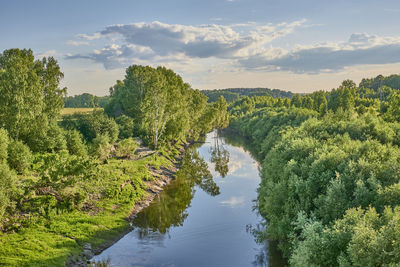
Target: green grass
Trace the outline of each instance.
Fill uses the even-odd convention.
[[[95,110],[102,110],[102,108],[65,108],[61,111],[61,115],[71,115],[77,113],[89,113]]]
[[[152,179],[147,166],[158,168],[172,164],[165,157],[154,155],[135,161],[110,159],[107,164],[98,166],[98,177],[89,181],[82,181],[73,186],[85,189],[89,195],[95,197],[92,204],[96,206],[96,212],[77,210],[60,214],[51,213],[50,218],[45,218],[38,215],[32,215],[32,219],[17,232],[0,234],[0,266],[65,266],[66,259],[71,255],[78,255],[82,250],[82,246],[86,243],[90,243],[93,249],[98,248],[104,244],[109,242],[129,230],[129,224],[126,220],[136,202],[146,194],[144,180]]]

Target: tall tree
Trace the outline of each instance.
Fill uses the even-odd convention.
[[[6,128],[12,138],[22,140],[35,150],[40,149],[50,123],[55,121],[63,105],[63,97],[67,89],[59,89],[59,83],[63,76],[55,59],[51,57],[40,60],[35,60],[32,50],[9,49],[0,54],[0,126]]]
[[[198,127],[192,122],[199,121],[205,118],[202,115],[205,109],[206,103],[206,99],[197,92],[190,88],[189,84],[183,82],[182,78],[171,70],[162,67],[154,68],[147,66],[142,66],[134,65],[127,68],[125,78],[122,82],[118,81],[116,85],[110,89],[111,99],[105,110],[109,115],[116,116],[123,114],[131,117],[134,121],[135,133],[143,137],[154,146],[157,147],[161,141],[165,141],[185,139],[188,133],[196,135],[202,127]]]

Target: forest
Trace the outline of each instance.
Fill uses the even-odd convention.
[[[265,238],[277,241],[290,266],[397,266],[400,261],[400,167],[400,110],[399,75],[380,76],[373,79],[363,79],[358,87],[352,80],[345,80],[339,87],[328,92],[322,91],[301,95],[296,94],[290,99],[274,99],[270,97],[253,97],[239,100],[229,106],[231,117],[230,129],[247,138],[261,164],[261,182],[258,192],[258,211],[266,219],[267,231],[259,234]]]
[[[135,204],[146,196],[148,187],[162,169],[170,169],[178,163],[184,147],[212,129],[226,126],[228,122],[227,104],[223,98],[212,104],[207,104],[207,97],[197,90],[193,89],[171,70],[163,67],[156,68],[134,65],[127,68],[125,78],[117,81],[111,89],[108,104],[102,109],[95,109],[88,113],[61,114],[65,102],[74,107],[73,100],[80,102],[83,98],[66,98],[67,89],[59,87],[64,74],[54,57],[35,58],[32,49],[9,49],[0,53],[0,252],[0,266],[64,266],[67,261],[79,254],[88,242],[95,250],[128,230],[130,226],[126,219]],[[86,94],[84,102],[94,107],[101,106],[99,98]],[[139,148],[152,153],[142,156],[136,153]]]
[[[202,90],[202,91],[208,98],[208,102],[216,102],[222,95],[228,103],[234,102],[244,97],[261,96],[271,96],[275,98],[291,98],[293,94],[289,91],[286,91],[277,89],[261,88],[230,88],[226,89]]]

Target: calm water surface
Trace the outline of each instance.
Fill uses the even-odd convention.
[[[149,207],[138,213],[132,222],[133,230],[112,246],[93,259],[97,261],[109,259],[112,266],[157,266],[180,267],[192,266],[196,267],[253,266],[281,266],[282,264],[278,256],[268,253],[268,243],[257,243],[251,229],[257,229],[260,225],[261,219],[253,209],[254,201],[257,196],[256,190],[260,181],[257,162],[241,146],[228,144],[224,137],[218,137],[215,132],[207,134],[206,143],[188,150],[175,180],[158,196],[154,200]]]

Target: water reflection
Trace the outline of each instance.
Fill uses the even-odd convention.
[[[273,264],[274,260],[270,253],[269,243],[259,238],[257,234],[264,232],[258,214],[253,210],[254,204],[253,200],[257,198],[256,189],[259,183],[258,170],[253,158],[240,147],[230,145],[229,141],[215,133],[211,133],[200,147],[189,149],[185,155],[180,169],[175,180],[165,187],[164,191],[156,197],[149,206],[136,215],[132,222],[133,230],[110,248],[94,258],[96,260],[111,258],[111,266],[126,266],[143,267],[168,266],[181,267],[190,266],[194,267],[215,266],[221,267],[242,266],[284,266]],[[210,172],[209,165],[217,172]]]
[[[229,168],[228,164],[229,164],[230,155],[228,150],[224,147],[224,143],[222,139],[219,136],[219,131],[214,131],[214,135],[213,144],[210,148],[210,151],[211,157],[210,161],[215,164],[215,171],[219,173],[223,178],[228,174]]]
[[[159,194],[153,201],[149,207],[138,213],[131,224],[137,229],[138,238],[141,239],[149,238],[153,240],[163,240],[165,232],[166,234],[169,228],[178,226],[182,226],[184,221],[188,217],[187,208],[189,207],[194,195],[196,185],[209,195],[215,196],[220,194],[220,189],[214,181],[207,164],[195,148],[190,148],[185,154],[183,159],[181,168],[177,174],[176,180],[172,185],[167,188],[165,194]]]

